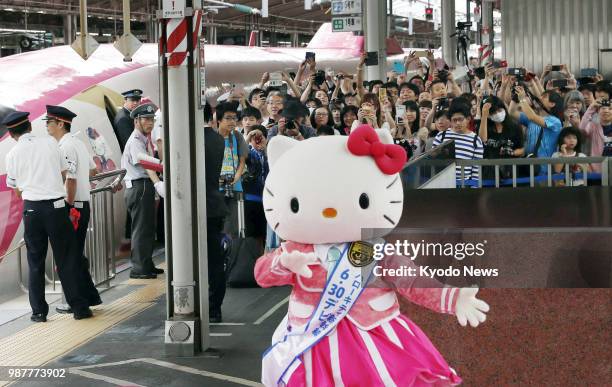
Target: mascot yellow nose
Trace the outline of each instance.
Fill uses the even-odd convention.
[[[333,208],[325,208],[322,212],[323,216],[327,218],[335,218],[337,215],[337,210]]]

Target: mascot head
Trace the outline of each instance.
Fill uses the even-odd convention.
[[[390,133],[385,130],[375,131],[371,126],[363,125],[351,132],[350,136],[329,136],[313,138],[301,142],[285,136],[275,136],[268,145],[270,171],[265,184],[263,203],[268,223],[282,239],[296,242],[313,244],[336,243],[361,240],[363,229],[382,229],[374,236],[382,236],[395,227],[401,218],[403,204],[403,188],[399,173],[407,160],[405,151],[400,146],[394,145]]]

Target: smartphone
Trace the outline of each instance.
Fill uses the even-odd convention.
[[[283,83],[280,87],[280,92],[283,97],[287,96],[288,89],[288,85],[285,83]]]
[[[561,71],[562,67],[561,65],[552,65],[551,70],[552,71]]]
[[[405,74],[406,72],[406,70],[402,61],[396,60],[393,62],[393,66],[392,70],[399,74]]]
[[[305,55],[305,60],[313,59],[311,60],[315,61],[315,53],[313,52],[306,52]]]
[[[505,68],[508,66],[508,62],[505,60],[501,60],[503,61],[494,61],[493,66],[493,68],[497,69],[501,68]]]
[[[484,79],[486,75],[485,72],[485,68],[483,67],[479,67],[472,70],[474,71],[474,75],[478,77],[480,79]]]
[[[557,88],[562,88],[567,87],[568,83],[568,80],[566,79],[557,79],[552,81],[552,87]]]
[[[514,76],[521,77],[519,76],[524,76],[526,73],[525,69],[521,68],[508,68],[508,74]]]
[[[282,79],[282,74],[279,72],[272,72],[271,74],[270,72],[269,85],[269,86],[274,87],[278,87],[282,85],[283,84]]]
[[[584,68],[586,69],[581,69],[581,77],[593,77],[597,76],[597,69],[593,68]]]
[[[383,87],[380,87],[379,90],[378,95],[379,93],[379,100],[381,107],[384,103],[384,102],[387,98],[387,89]]]
[[[395,106],[396,112],[396,123],[399,124],[403,124],[403,117],[405,114],[406,110],[406,106],[402,104]]]
[[[378,65],[378,52],[374,51],[375,52],[367,52],[365,63],[366,66],[374,66]]]
[[[415,56],[419,58],[423,57],[427,57],[427,51],[416,51],[415,54]]]

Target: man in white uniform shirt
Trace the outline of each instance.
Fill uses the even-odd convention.
[[[74,312],[74,319],[85,319],[93,316],[86,299],[81,293],[79,283],[79,270],[82,260],[78,253],[74,229],[69,218],[69,208],[64,198],[65,194],[62,175],[67,169],[67,162],[61,155],[57,142],[53,138],[33,136],[28,112],[13,112],[5,117],[1,124],[6,126],[10,135],[17,143],[6,156],[7,176],[7,186],[12,188],[24,201],[24,237],[26,245],[29,270],[29,299],[32,310],[31,320],[35,322],[45,322],[48,311],[48,305],[45,299],[45,262],[48,244],[50,241],[62,288],[68,302]]]
[[[152,258],[155,233],[155,190],[160,196],[164,197],[164,185],[155,172],[143,168],[140,161],[146,161],[147,156],[152,158],[152,147],[150,136],[154,123],[154,115],[156,108],[152,103],[145,103],[135,108],[130,114],[135,123],[135,129],[127,141],[122,158],[121,165],[126,171],[125,181],[126,187],[125,199],[128,212],[132,222],[132,237],[131,241],[132,255],[132,269],[129,278],[140,279],[152,279],[165,271],[155,267]]]
[[[76,230],[77,250],[82,258],[79,280],[83,296],[88,300],[89,306],[100,305],[102,301],[90,275],[89,268],[89,261],[84,255],[84,250],[90,216],[90,189],[89,176],[95,174],[96,166],[84,143],[70,133],[73,120],[77,115],[66,108],[59,106],[46,105],[47,113],[46,119],[48,133],[57,140],[62,154],[67,163],[66,180],[65,178],[66,199],[67,203],[79,212],[78,225]],[[60,313],[72,313],[71,307],[59,306],[55,310]]]

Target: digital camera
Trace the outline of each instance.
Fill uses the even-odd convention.
[[[219,181],[220,188],[224,191],[224,196],[227,198],[234,198],[234,188],[233,183],[234,179],[234,175],[221,175]]]

